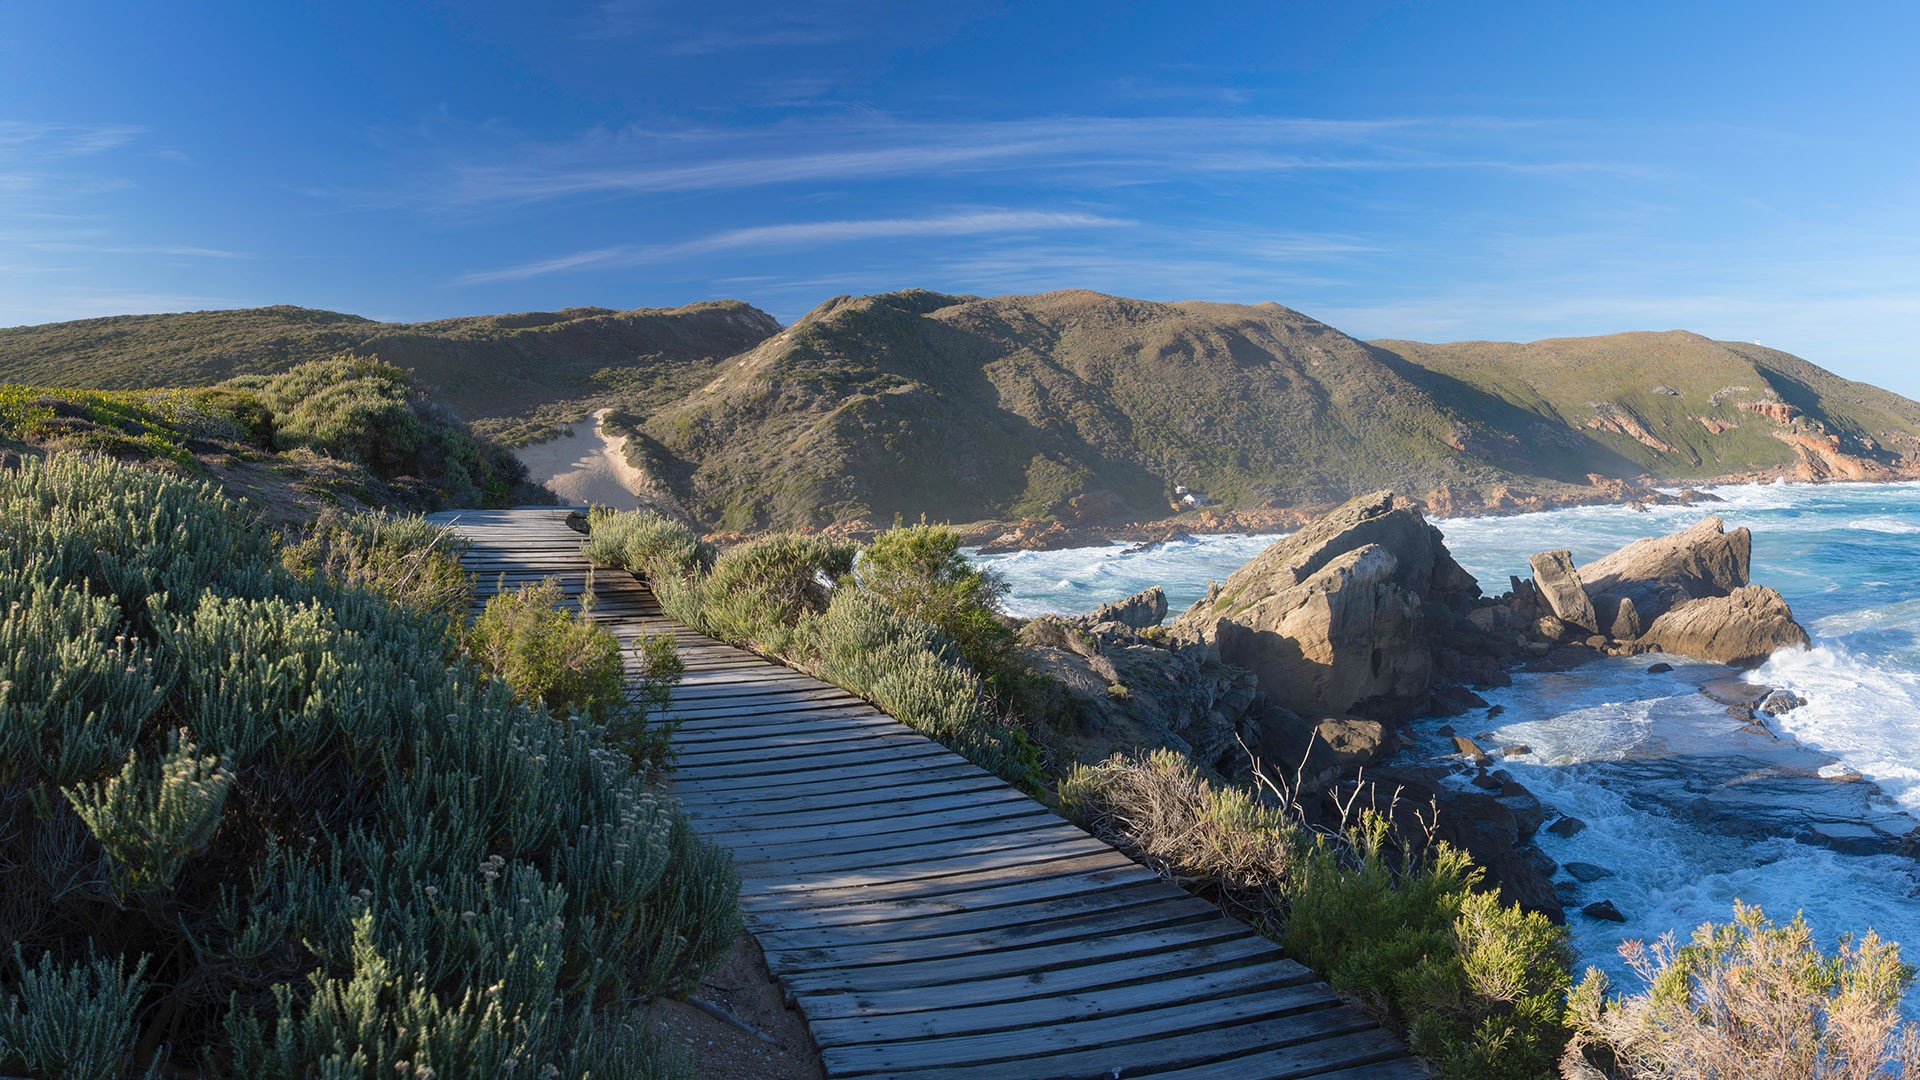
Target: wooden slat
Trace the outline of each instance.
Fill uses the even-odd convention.
[[[462,559],[476,580],[476,613],[498,591],[555,580],[564,610],[581,611],[628,643],[647,635],[669,637],[684,667],[670,706],[649,720],[671,733],[676,767],[668,788],[698,830],[732,851],[742,879],[741,908],[773,971],[811,1024],[829,1077],[1019,1080],[1051,1077],[1302,1078],[1403,1080],[1422,1074],[1399,1043],[1250,929],[1169,884],[981,769],[889,717],[859,696],[735,646],[712,640],[668,618],[640,578],[585,563],[576,506],[430,514],[469,541]],[[630,679],[641,675],[642,656],[628,648],[621,659]]]

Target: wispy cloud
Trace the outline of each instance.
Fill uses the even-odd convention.
[[[152,256],[240,260],[256,258],[249,253],[189,245],[154,245],[75,242],[52,240],[23,241],[24,246],[40,251],[129,256]]]
[[[0,163],[12,163],[94,155],[125,146],[145,134],[146,128],[123,124],[97,124],[93,125],[12,120],[0,120]]]
[[[727,230],[671,244],[601,248],[495,270],[471,273],[458,278],[456,284],[471,285],[524,279],[567,270],[635,265],[739,249],[808,247],[868,240],[913,237],[940,237],[1129,226],[1129,220],[1085,213],[1005,210],[992,210],[922,217],[802,222]]]
[[[862,181],[1004,172],[1100,169],[1140,180],[1207,174],[1346,169],[1507,169],[1544,171],[1605,168],[1605,163],[1464,153],[1454,144],[1471,135],[1506,131],[1527,125],[1490,117],[1339,119],[1284,117],[1076,117],[985,122],[911,123],[869,116],[855,119],[751,129],[593,132],[569,144],[520,149],[511,165],[474,165],[456,170],[448,197],[456,206],[524,202],[588,195],[716,191],[787,184]]]

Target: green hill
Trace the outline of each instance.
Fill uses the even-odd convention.
[[[1481,396],[1552,419],[1633,463],[1638,470],[1665,479],[1697,479],[1750,472],[1793,470],[1808,478],[1872,479],[1920,454],[1920,403],[1869,385],[1844,379],[1790,354],[1747,343],[1715,341],[1683,330],[1515,343],[1471,342],[1437,345],[1395,340],[1374,343]]]
[[[720,362],[779,330],[773,317],[738,301],[712,301],[675,308],[622,311],[596,308],[450,319],[410,324],[382,323],[352,315],[288,306],[238,310],[126,316],[0,329],[0,382],[119,390],[209,385],[237,375],[268,374],[344,352],[374,357],[411,372],[422,387],[488,432],[522,440],[551,433],[553,423],[571,420],[585,411],[577,402],[630,395],[677,396],[702,383]]]
[[[704,523],[739,529],[925,514],[957,520],[1038,516],[1092,524],[1164,516],[1180,485],[1227,509],[1313,507],[1388,486],[1454,510],[1600,499],[1591,477],[1688,481],[1759,472],[1862,479],[1894,475],[1920,447],[1920,403],[1845,380],[1785,353],[1674,332],[1506,345],[1362,342],[1279,304],[1152,303],[1078,291],[986,299],[910,292],[833,300],[723,367],[708,385],[646,417],[636,456]]]
[[[129,317],[0,330],[0,380],[113,388],[197,385],[350,349],[407,369],[486,434],[525,444],[601,406],[651,490],[707,528],[750,530],[922,516],[959,521],[1032,517],[1098,525],[1165,517],[1185,486],[1211,508],[1270,513],[1318,507],[1386,486],[1426,499],[1441,512],[1525,508],[1630,495],[1611,480],[1699,481],[1734,476],[1871,479],[1920,474],[1920,403],[1836,376],[1787,353],[1675,331],[1516,343],[1363,342],[1279,304],[1155,303],[1079,291],[987,298],[912,291],[829,300],[783,331],[770,316],[735,301],[627,312],[587,309],[397,325],[296,308]]]

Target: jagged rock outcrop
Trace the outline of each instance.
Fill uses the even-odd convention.
[[[1107,623],[1117,623],[1135,630],[1143,630],[1163,623],[1168,611],[1168,603],[1163,588],[1156,585],[1125,599],[1101,605],[1075,621],[1090,627],[1097,627]]]
[[[1045,677],[1051,699],[1044,707],[1045,715],[1059,718],[1060,749],[1082,761],[1098,761],[1118,751],[1159,747],[1174,748],[1222,776],[1242,776],[1251,765],[1241,745],[1258,746],[1264,734],[1264,710],[1257,708],[1258,686],[1252,673],[1194,650],[1173,649],[1140,636],[1120,620],[1107,620],[1089,628],[1083,620],[1044,616],[1027,623],[1020,633],[1021,656]]]
[[[1175,639],[1200,643],[1212,657],[1254,671],[1265,694],[1275,703],[1304,716],[1357,715],[1374,719],[1399,720],[1425,704],[1435,665],[1428,606],[1464,608],[1479,592],[1478,583],[1448,555],[1439,532],[1426,522],[1415,505],[1384,491],[1356,498],[1270,546],[1180,616],[1170,628]]]
[[[1532,555],[1529,562],[1534,574],[1533,582],[1554,616],[1569,625],[1583,630],[1590,635],[1600,632],[1600,623],[1593,604],[1573,563],[1570,551],[1557,550]]]
[[[1774,589],[1751,585],[1737,589],[1727,596],[1699,598],[1678,605],[1654,620],[1642,640],[1664,651],[1737,666],[1757,666],[1779,649],[1811,645],[1806,631],[1796,622],[1784,598]]]
[[[1636,541],[1582,568],[1579,572],[1590,598],[1622,598],[1632,601],[1638,618],[1649,625],[1672,607],[1691,599],[1725,596],[1750,583],[1751,534],[1745,527],[1726,533],[1724,519],[1714,515],[1679,533]]]

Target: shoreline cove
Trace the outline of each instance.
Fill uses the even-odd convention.
[[[1710,489],[1722,502],[1698,506],[1588,506],[1514,515],[1433,518],[1454,557],[1492,593],[1504,592],[1507,575],[1529,576],[1527,554],[1566,547],[1581,565],[1640,536],[1673,532],[1713,513],[1753,530],[1753,581],[1780,589],[1814,639],[1812,649],[1783,651],[1743,678],[1795,692],[1809,704],[1767,721],[1779,740],[1753,736],[1698,686],[1728,669],[1659,655],[1600,659],[1567,672],[1513,674],[1513,686],[1480,692],[1494,710],[1414,721],[1414,734],[1393,764],[1436,764],[1452,750],[1440,727],[1487,738],[1487,748],[1526,747],[1496,763],[1548,805],[1550,817],[1577,817],[1587,827],[1568,837],[1542,831],[1537,843],[1561,868],[1556,877],[1580,962],[1606,971],[1617,990],[1638,988],[1614,950],[1622,940],[1688,935],[1702,921],[1726,921],[1736,897],[1785,920],[1801,910],[1821,940],[1872,928],[1920,957],[1920,863],[1902,854],[1847,854],[1859,828],[1914,837],[1920,796],[1920,482],[1747,483]],[[1124,544],[975,556],[1008,576],[1013,614],[1076,613],[1158,583],[1176,614],[1284,533],[1189,537],[1131,548]],[[1621,924],[1585,917],[1579,907],[1608,899],[1627,917]],[[1646,667],[1663,660],[1676,665],[1673,673],[1649,676]],[[1909,993],[1905,1009],[1920,1017],[1920,994]],[[1822,831],[1817,843],[1794,838],[1811,827]],[[1470,770],[1447,781],[1467,785]]]

